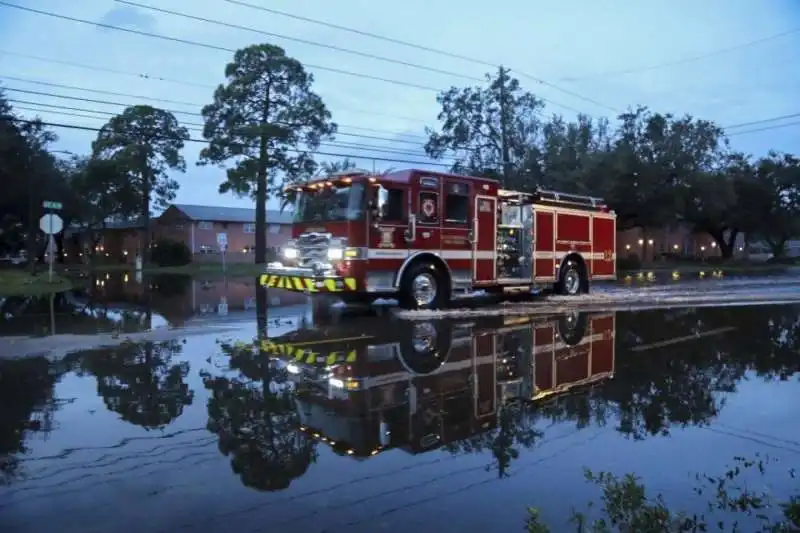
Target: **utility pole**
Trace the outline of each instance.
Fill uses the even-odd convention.
[[[510,159],[508,137],[508,117],[506,84],[507,76],[507,70],[501,65],[499,69],[500,109],[501,145],[501,152],[503,169],[502,182],[503,186],[507,187],[510,177]]]

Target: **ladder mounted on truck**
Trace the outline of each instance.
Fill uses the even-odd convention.
[[[555,191],[550,190],[538,189],[532,193],[505,190],[501,190],[497,192],[500,199],[512,203],[517,203],[520,205],[538,203],[555,206],[572,207],[595,210],[609,210],[603,198]]]

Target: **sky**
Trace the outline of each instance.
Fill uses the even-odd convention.
[[[224,81],[224,68],[234,49],[265,42],[281,46],[315,75],[314,87],[330,109],[340,132],[334,144],[321,147],[321,152],[351,156],[363,168],[443,168],[423,155],[424,126],[437,126],[437,90],[480,83],[482,76],[501,63],[530,91],[547,100],[546,111],[574,118],[577,112],[610,117],[629,106],[646,105],[654,110],[713,120],[723,127],[800,113],[800,3],[793,0],[622,1],[494,0],[371,2],[364,0],[240,0],[246,3],[383,36],[451,54],[438,54],[221,0],[140,0],[136,3],[253,29],[234,29],[108,0],[7,0],[12,4],[80,19],[202,43],[211,47],[163,40],[36,14],[0,5],[0,82],[20,114],[52,122],[97,128],[127,105],[144,103],[172,110],[198,140],[199,109],[211,100],[213,88]],[[181,186],[175,203],[252,207],[252,200],[217,193],[225,170],[194,165],[203,143],[189,142],[185,150],[187,173],[176,176]],[[800,140],[800,115],[796,117],[728,129],[733,147],[759,156],[772,149],[797,153]],[[88,153],[95,132],[56,128],[59,138],[53,149],[78,154]],[[391,59],[394,63],[336,50],[332,46]],[[417,64],[430,70],[396,63]],[[393,83],[363,76],[398,81]]]

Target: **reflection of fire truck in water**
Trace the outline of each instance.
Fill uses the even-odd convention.
[[[538,288],[568,295],[588,292],[590,281],[616,279],[616,217],[599,198],[544,191],[529,194],[500,189],[496,180],[413,170],[407,170],[374,177],[360,172],[342,173],[293,188],[297,198],[294,215],[293,239],[283,250],[280,260],[269,264],[260,282],[264,286],[311,293],[336,293],[346,300],[368,302],[380,297],[397,297],[405,308],[433,308],[445,306],[454,293],[481,290],[498,293]]]
[[[402,447],[413,453],[429,450],[495,428],[501,406],[512,400],[540,401],[547,397],[613,377],[615,355],[615,315],[607,313],[564,316],[546,319],[497,317],[470,323],[417,321],[384,323],[366,330],[387,331],[384,335],[368,336],[354,332],[364,330],[363,320],[351,334],[345,326],[301,330],[267,341],[266,350],[283,360],[290,375],[297,385],[297,400],[303,429],[343,453],[363,458],[389,448]]]

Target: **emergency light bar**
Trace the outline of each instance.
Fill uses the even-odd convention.
[[[350,169],[314,179],[302,184],[293,184],[284,188],[284,193],[295,191],[295,192],[319,190],[336,185],[351,184],[354,177],[370,176],[371,173],[364,170]],[[370,178],[371,183],[375,181],[375,178]]]

